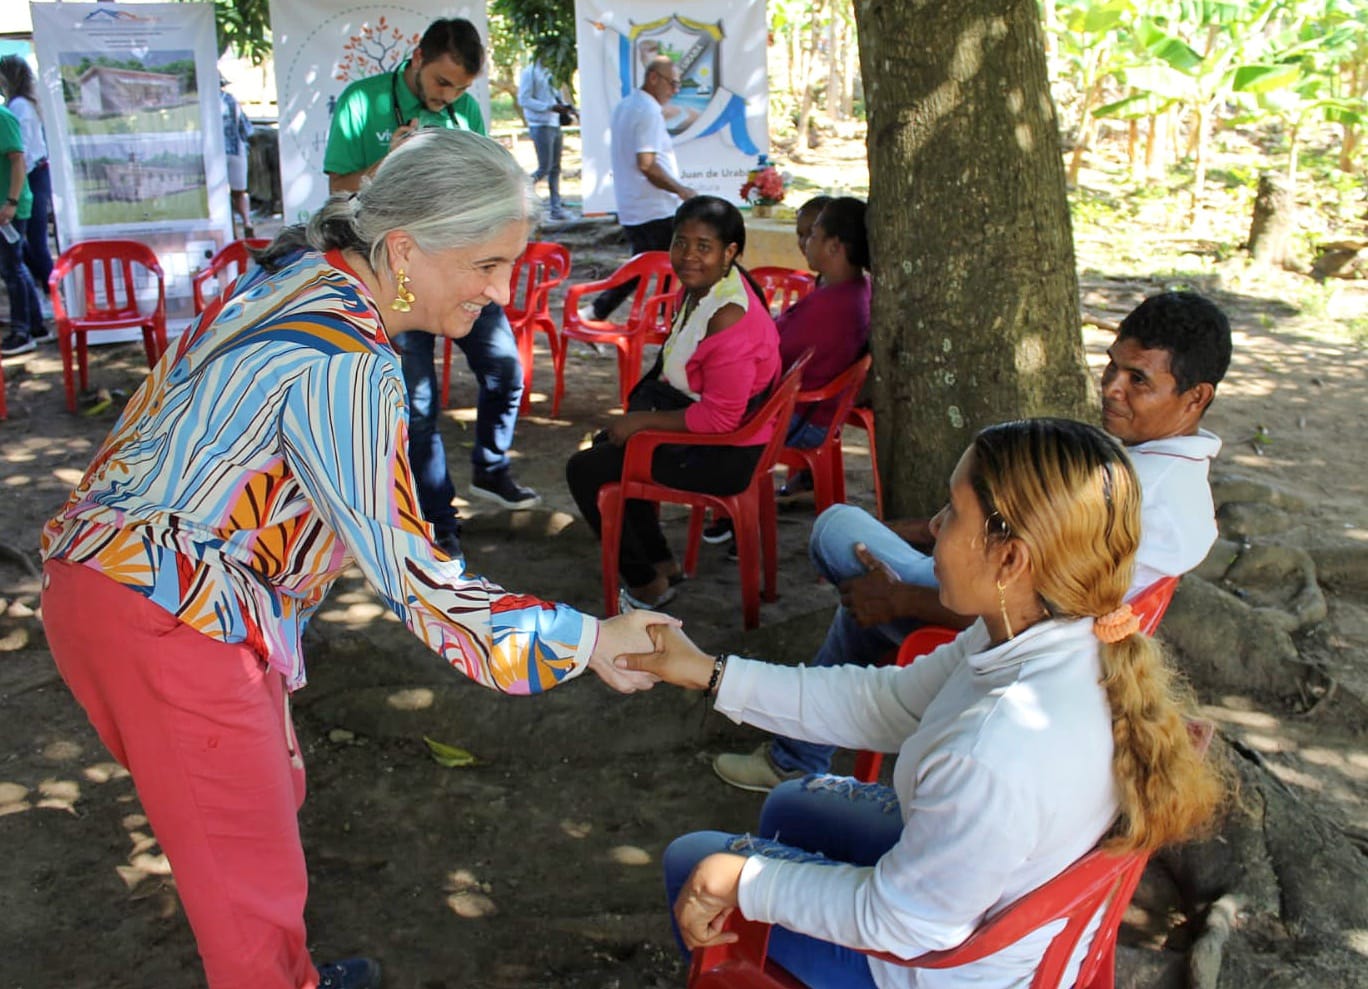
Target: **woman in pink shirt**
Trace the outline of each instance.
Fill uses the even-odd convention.
[[[717,434],[735,430],[765,397],[781,370],[778,334],[761,292],[737,261],[745,246],[745,224],[737,208],[718,197],[696,196],[681,205],[675,216],[670,258],[682,291],[672,330],[655,364],[629,398],[629,411],[600,433],[593,446],[572,456],[566,466],[567,482],[581,512],[597,534],[602,530],[596,501],[600,487],[620,480],[627,439],[635,433],[646,429]],[[619,567],[627,601],[635,606],[658,607],[672,598],[679,571],[650,502],[627,501],[624,517]],[[696,447],[683,444],[662,447],[654,456],[652,474],[661,484],[726,496],[746,488],[769,434],[761,430],[750,447]]]

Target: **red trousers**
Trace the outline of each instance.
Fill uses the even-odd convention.
[[[47,639],[60,672],[107,748],[130,773],[153,831],[168,859],[212,989],[315,989],[318,977],[307,950],[303,910],[307,892],[307,875],[296,816],[304,795],[304,772],[289,715],[283,680],[247,648],[207,638],[141,595],[90,568],[52,560],[44,566],[43,615]]]

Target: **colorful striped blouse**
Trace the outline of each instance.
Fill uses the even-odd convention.
[[[300,635],[339,574],[355,562],[386,603],[426,645],[467,676],[486,686],[513,694],[539,693],[582,672],[597,640],[598,622],[568,607],[514,594],[471,574],[434,548],[419,509],[407,456],[408,409],[400,365],[369,293],[338,255],[306,252],[272,275],[256,268],[238,280],[226,302],[215,303],[180,337],[137,391],[64,508],[43,530],[43,558],[80,562],[145,595],[205,635],[224,642],[249,644],[296,689],[306,682]]]

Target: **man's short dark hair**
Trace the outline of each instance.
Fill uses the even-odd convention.
[[[1199,383],[1219,384],[1228,369],[1232,351],[1229,321],[1223,311],[1212,301],[1196,293],[1187,291],[1169,291],[1148,298],[1121,321],[1117,339],[1133,339],[1144,349],[1163,349],[1170,353],[1170,369],[1180,393],[1187,391]]]
[[[833,197],[829,195],[820,194],[810,198],[801,205],[796,211],[798,215],[811,214],[815,216],[828,204],[832,201]]]
[[[433,21],[421,37],[418,48],[425,63],[449,54],[470,76],[478,76],[484,67],[485,49],[476,29],[470,21],[460,18],[444,18]]]

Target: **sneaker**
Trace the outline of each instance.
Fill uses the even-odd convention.
[[[624,587],[620,587],[618,603],[620,612],[624,614],[636,610],[658,610],[673,601],[678,593],[678,587],[670,584],[659,596],[652,600],[634,594]]]
[[[510,510],[528,509],[538,506],[541,502],[540,496],[532,489],[522,486],[515,481],[510,471],[505,470],[494,474],[478,476],[472,481],[469,490],[471,495],[494,502]]]
[[[713,760],[713,768],[717,776],[725,782],[740,789],[755,792],[768,792],[781,783],[805,775],[800,771],[779,771],[769,757],[769,743],[765,742],[748,754],[720,754]]]
[[[554,207],[549,210],[547,215],[550,220],[561,222],[570,220],[572,217],[568,211],[560,207]]]
[[[31,332],[31,338],[36,342],[41,343],[45,343],[53,339],[53,335],[47,325],[41,324]]]
[[[703,541],[711,545],[719,545],[733,540],[735,535],[731,518],[720,518],[713,522],[703,530],[702,537]]]
[[[463,557],[460,539],[460,527],[450,530],[435,532],[433,542],[435,546],[453,560],[463,561]]]
[[[13,356],[30,352],[36,349],[35,341],[28,335],[15,331],[11,331],[0,342],[0,356]]]
[[[317,966],[319,980],[317,989],[381,989],[381,970],[379,964],[370,958],[360,957],[353,957]]]

